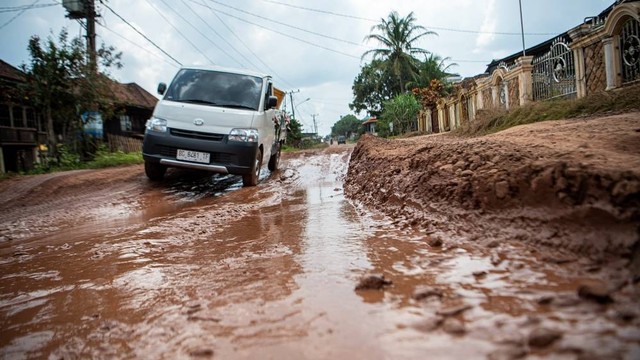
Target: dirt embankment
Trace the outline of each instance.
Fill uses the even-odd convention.
[[[367,135],[358,142],[351,158],[344,191],[348,196],[387,213],[406,219],[408,224],[424,228],[429,233],[445,232],[449,237],[488,243],[514,239],[561,248],[598,257],[607,254],[629,254],[640,237],[640,112],[598,118],[552,121],[516,127],[496,134],[474,138],[462,138],[451,135],[432,135],[391,141]]]

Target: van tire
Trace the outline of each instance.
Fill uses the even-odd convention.
[[[243,187],[255,186],[258,184],[260,171],[262,166],[262,150],[258,147],[256,155],[256,160],[250,174],[243,175]]]
[[[145,173],[148,178],[153,181],[158,181],[162,180],[167,169],[166,166],[164,166],[160,164],[155,162],[145,161]]]
[[[275,154],[271,155],[271,156],[268,163],[268,169],[273,172],[274,171],[278,169],[280,157],[281,155],[281,144],[278,144],[277,151]]]

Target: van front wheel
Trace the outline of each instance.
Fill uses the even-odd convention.
[[[243,175],[243,186],[246,187],[251,186],[255,186],[258,184],[260,172],[262,164],[262,153],[261,149],[257,149],[256,159],[254,163],[254,167],[249,175]]]
[[[145,173],[148,178],[153,181],[159,181],[163,178],[167,168],[164,166],[160,164],[155,162],[145,161]]]

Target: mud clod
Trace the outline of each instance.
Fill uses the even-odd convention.
[[[442,329],[446,332],[453,335],[461,335],[467,332],[466,331],[466,330],[463,322],[458,319],[452,317],[448,317],[450,318],[445,319],[442,325]]]
[[[446,307],[441,309],[437,311],[437,314],[443,316],[454,316],[462,313],[472,308],[472,305],[464,304],[460,304],[462,305],[458,305]]]
[[[578,287],[577,292],[578,296],[584,299],[594,301],[601,304],[605,304],[613,302],[611,295],[613,291],[608,285],[602,283],[596,282],[586,283],[582,284]]]
[[[380,274],[369,274],[362,277],[359,281],[354,290],[379,290],[386,286],[391,285],[392,281],[385,279],[384,275]]]
[[[435,297],[440,298],[443,296],[443,292],[440,289],[429,286],[424,285],[416,288],[412,296],[413,299],[418,300],[422,300],[427,299],[431,297]]]
[[[528,340],[528,346],[540,348],[546,347],[552,344],[556,341],[560,339],[563,335],[560,331],[547,328],[542,327],[534,329],[529,335]]]

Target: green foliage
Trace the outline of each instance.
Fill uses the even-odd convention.
[[[83,123],[80,115],[87,111],[100,111],[104,119],[114,114],[114,99],[109,84],[110,80],[104,75],[98,74],[88,62],[87,51],[81,38],[69,39],[68,32],[63,28],[55,42],[51,37],[43,43],[38,36],[31,37],[28,46],[30,57],[30,64],[21,66],[26,75],[26,84],[21,87],[23,96],[45,117],[50,151],[55,152],[58,135],[62,135],[64,143],[73,144],[75,148],[89,149],[83,135]],[[115,53],[114,47],[107,47],[103,44],[97,52],[105,69],[112,66],[121,67],[120,58],[122,53]],[[76,144],[80,140],[81,144]]]
[[[302,127],[301,123],[296,120],[295,118],[291,118],[290,125],[289,123],[287,134],[286,143],[294,147],[299,147],[302,139]]]
[[[348,106],[356,112],[366,111],[373,116],[379,116],[382,111],[382,106],[385,101],[392,99],[394,95],[400,93],[400,86],[396,79],[388,70],[388,68],[383,60],[373,60],[372,62],[363,66],[360,72],[354,80],[352,88],[355,100]]]
[[[407,84],[409,88],[428,88],[433,80],[437,80],[445,85],[446,81],[446,77],[459,75],[451,72],[450,68],[457,65],[455,62],[445,66],[445,61],[450,61],[449,57],[442,58],[441,56],[431,53],[426,57],[424,61],[419,62],[418,67],[418,73],[414,81],[411,81]]]
[[[415,56],[419,54],[429,54],[427,50],[413,46],[418,40],[427,35],[437,35],[435,32],[429,31],[422,26],[415,24],[416,20],[412,12],[405,17],[400,17],[396,11],[392,11],[386,19],[382,18],[379,24],[375,25],[371,28],[371,34],[365,37],[365,40],[376,40],[381,46],[380,48],[372,49],[365,52],[362,56],[372,55],[374,60],[379,59],[383,60],[386,67],[393,75],[397,80],[400,86],[400,93],[405,93],[405,84],[409,81],[415,78],[418,72]]]
[[[384,110],[382,115],[377,124],[377,130],[379,135],[385,137],[395,134],[404,134],[414,130],[417,119],[417,114],[420,109],[420,105],[416,99],[412,94],[402,94],[389,101],[384,104]],[[392,133],[389,124],[393,123],[393,129]]]
[[[94,159],[86,164],[86,168],[103,168],[124,165],[139,164],[144,162],[141,152],[135,152],[127,153],[120,151],[111,152],[104,146],[100,146],[98,150]]]
[[[353,134],[358,134],[362,132],[363,128],[361,121],[354,116],[350,114],[342,117],[339,121],[334,124],[331,129],[331,134],[334,138],[339,135],[343,135],[349,139]]]

